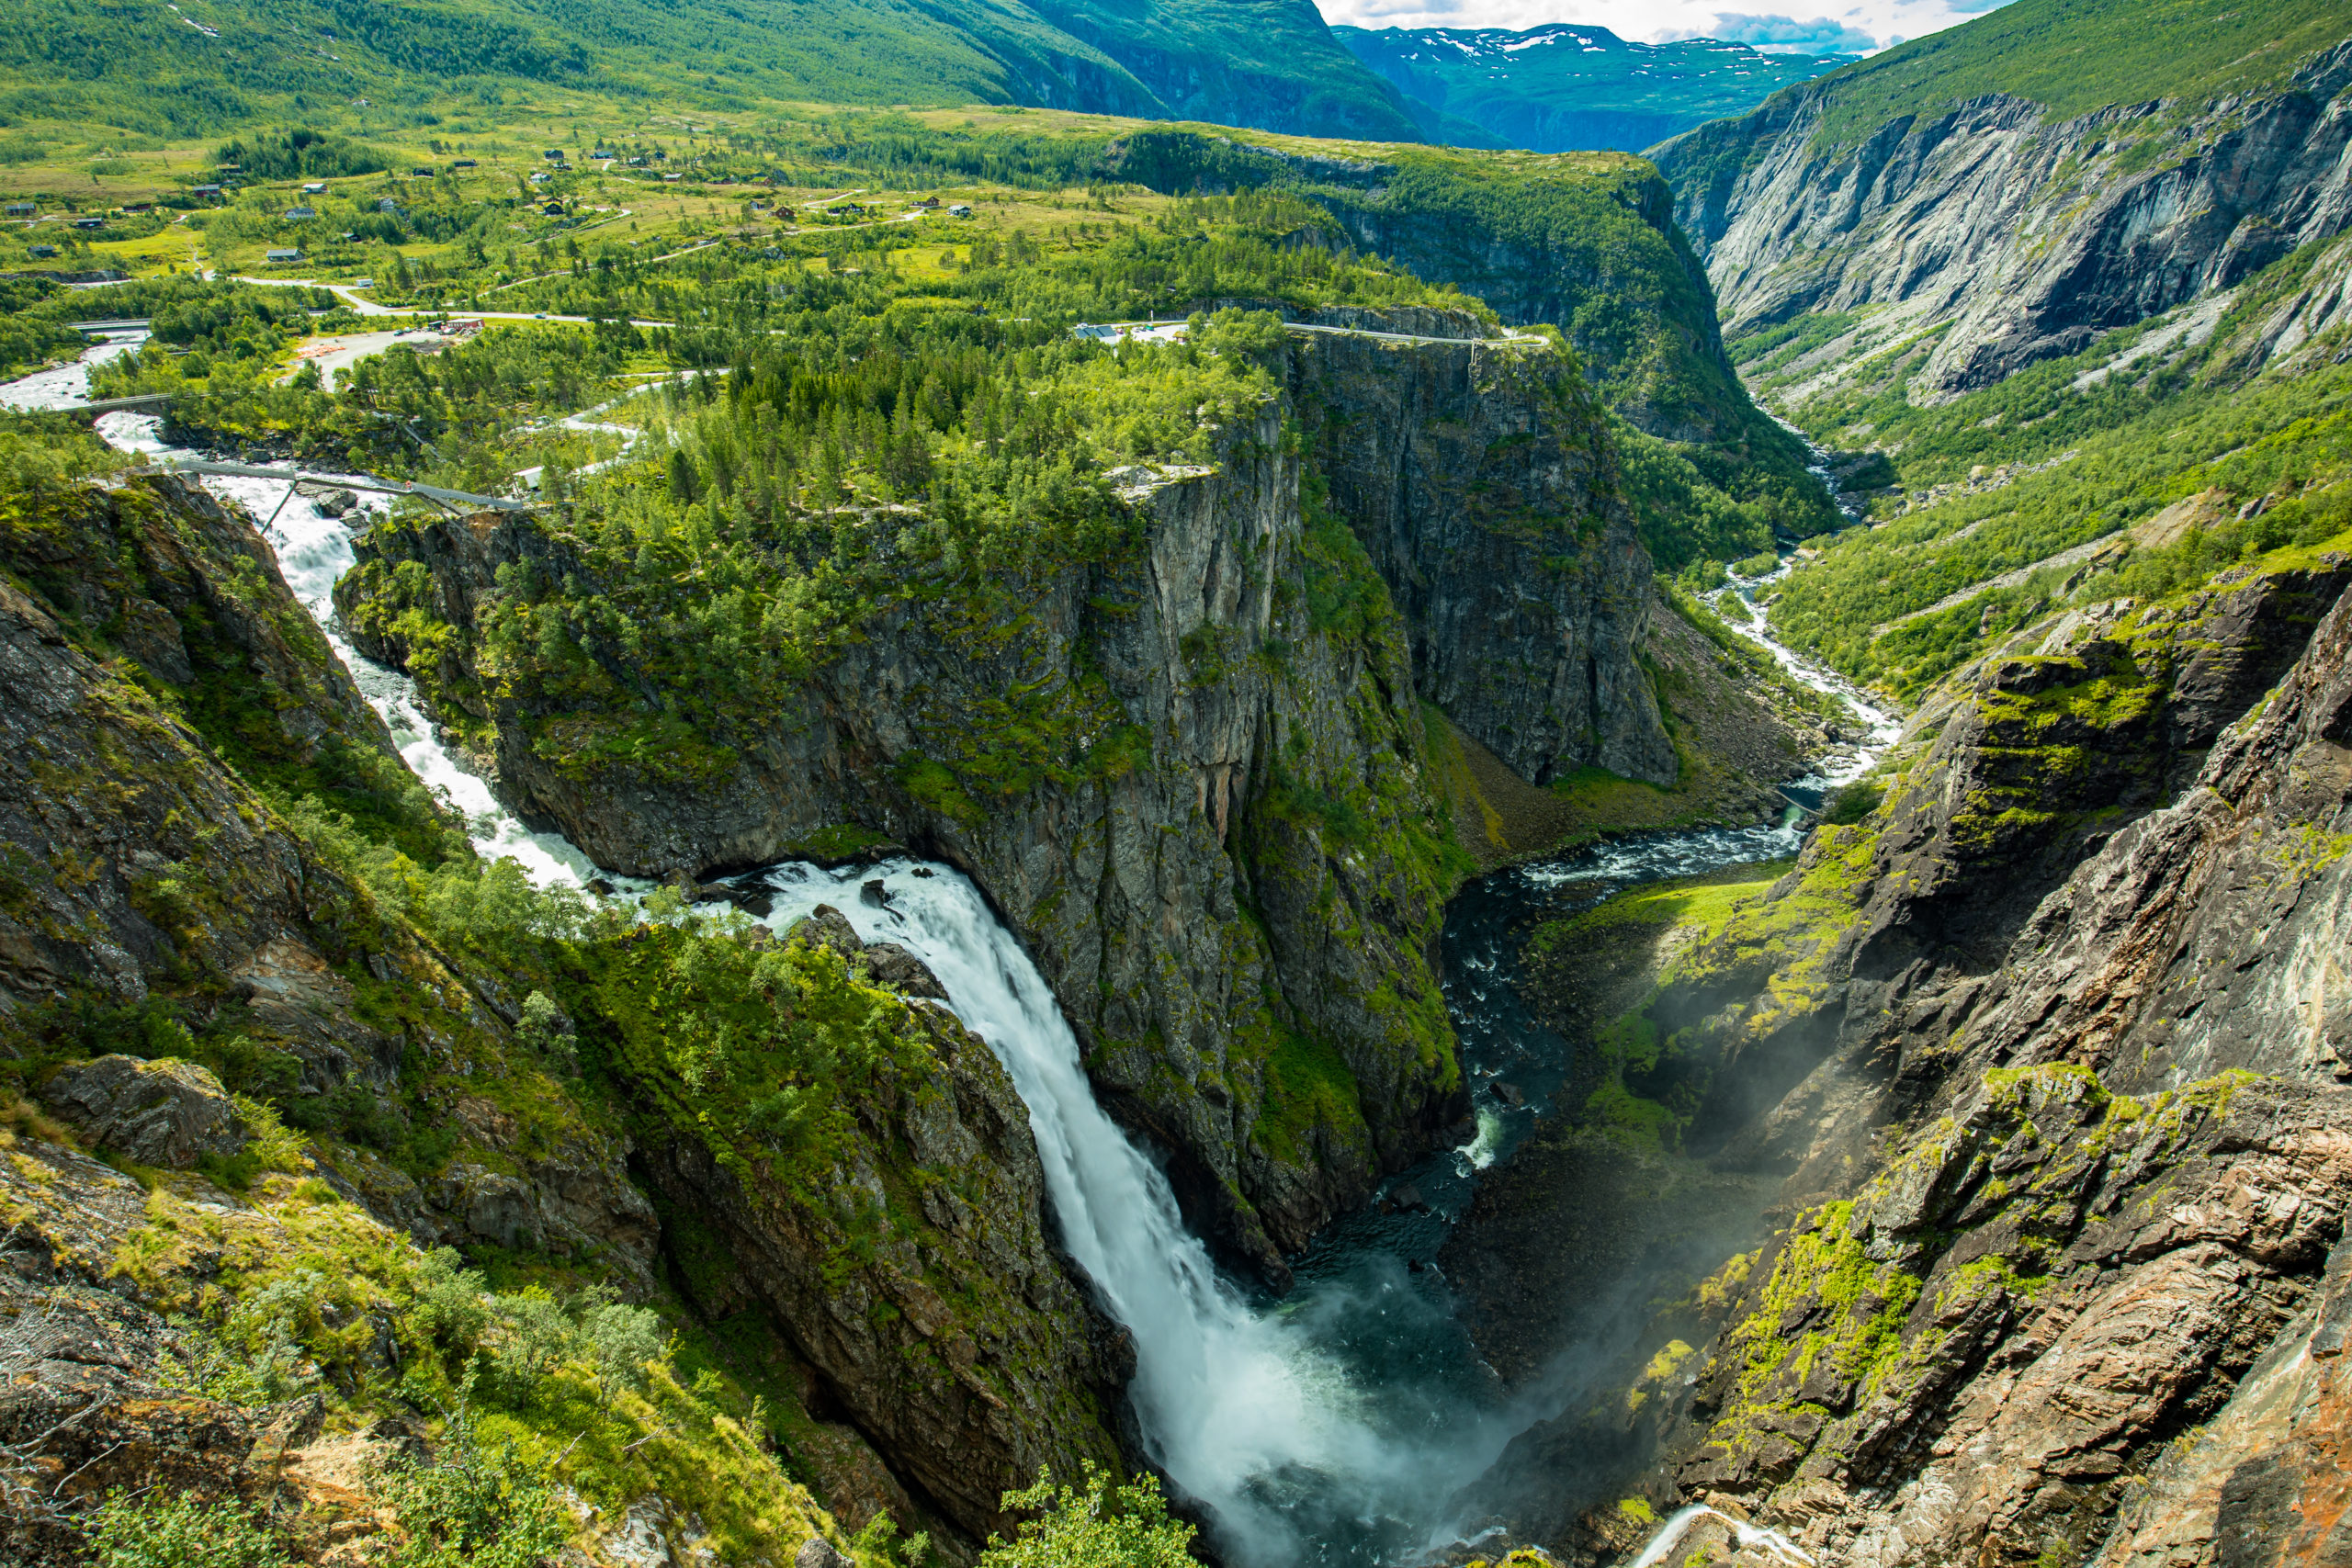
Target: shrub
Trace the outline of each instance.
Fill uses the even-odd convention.
[[[1016,1540],[1009,1544],[993,1535],[981,1559],[982,1568],[1189,1568],[1194,1526],[1170,1517],[1156,1478],[1139,1473],[1130,1484],[1116,1485],[1110,1475],[1089,1461],[1081,1487],[1055,1486],[1050,1471],[1042,1471],[1034,1486],[1002,1495],[1005,1510],[1036,1510],[1037,1516],[1020,1524]]]
[[[511,1449],[493,1453],[480,1446],[470,1413],[462,1404],[447,1424],[437,1459],[430,1462],[398,1458],[379,1471],[372,1489],[377,1500],[393,1507],[403,1540],[377,1562],[387,1568],[537,1568],[562,1547],[571,1533],[551,1487],[541,1474],[520,1461]]]
[[[1850,825],[1859,823],[1877,808],[1883,799],[1883,789],[1876,784],[1857,780],[1843,785],[1833,794],[1826,804],[1822,820],[1829,825]]]
[[[231,1499],[209,1504],[184,1493],[150,1490],[138,1494],[112,1493],[87,1527],[96,1568],[281,1568],[290,1561],[272,1530],[243,1504]]]

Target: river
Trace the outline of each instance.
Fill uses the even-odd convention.
[[[1222,1273],[1182,1222],[1165,1175],[1095,1102],[1070,1027],[1017,938],[995,920],[978,889],[951,868],[908,860],[833,871],[795,863],[768,869],[776,930],[823,902],[840,908],[866,938],[900,942],[933,966],[959,1014],[1000,1055],[1027,1106],[1067,1247],[1138,1347],[1132,1396],[1151,1460],[1206,1512],[1218,1551],[1239,1568],[1312,1562],[1365,1568],[1425,1562],[1456,1545],[1468,1529],[1456,1500],[1518,1434],[1561,1413],[1553,1385],[1506,1393],[1461,1326],[1436,1257],[1486,1171],[1508,1157],[1546,1114],[1571,1063],[1572,1047],[1533,1018],[1519,996],[1519,953],[1530,928],[1626,886],[1792,853],[1804,837],[1793,807],[1780,823],[1633,836],[1474,880],[1451,903],[1442,940],[1446,991],[1473,1096],[1476,1134],[1389,1180],[1384,1198],[1412,1189],[1410,1205],[1379,1204],[1335,1224],[1295,1261],[1295,1288],[1282,1299]],[[335,630],[330,589],[353,562],[352,529],[271,479],[209,476],[206,487],[263,518],[288,584],[316,617],[420,778],[464,816],[481,853],[512,856],[540,884],[582,885],[597,870],[560,835],[532,832],[440,743],[407,678],[360,657]],[[1813,798],[1861,772],[1894,736],[1896,720],[1770,637],[1758,620],[1735,624],[1805,684],[1838,694],[1857,710],[1860,738],[1792,791]],[[66,407],[86,399],[86,374],[78,366],[0,387],[0,400],[19,407]],[[101,435],[125,449],[169,457],[152,418],[112,413],[97,422]],[[1723,592],[1754,604],[1791,565]],[[125,351],[136,339],[92,350],[93,360]]]

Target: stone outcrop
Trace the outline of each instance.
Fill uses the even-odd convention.
[[[176,1169],[191,1169],[204,1155],[227,1156],[241,1149],[252,1135],[216,1077],[205,1067],[179,1061],[149,1062],[115,1054],[64,1067],[42,1087],[41,1097],[51,1111],[102,1145],[141,1165]]]
[[[1747,116],[1701,127],[1652,151],[1675,192],[1679,224],[1704,258],[1725,323],[1737,332],[1789,320],[1802,312],[1871,310],[1879,341],[1944,329],[1912,381],[1919,396],[1949,397],[1990,385],[2033,361],[2079,351],[2097,335],[2235,285],[2300,246],[2337,235],[2352,221],[2352,121],[2344,95],[2352,85],[2352,42],[2304,62],[2279,90],[2188,105],[2168,100],[2114,107],[2064,121],[2029,100],[1995,94],[1849,132],[1827,128],[1843,78],[1789,88]]]
[[[408,662],[392,569],[412,560],[431,571],[427,614],[455,631],[421,671],[459,720],[492,736],[501,784],[518,807],[560,825],[600,863],[647,875],[739,868],[786,858],[844,823],[944,858],[973,875],[1033,952],[1085,1043],[1090,1072],[1115,1115],[1174,1156],[1171,1173],[1191,1214],[1267,1271],[1458,1115],[1452,1036],[1428,962],[1447,887],[1408,638],[1415,622],[1390,608],[1348,527],[1357,527],[1398,594],[1453,619],[1430,637],[1429,662],[1477,720],[1539,773],[1600,761],[1671,777],[1671,756],[1633,651],[1647,606],[1642,554],[1607,496],[1600,433],[1572,389],[1449,345],[1414,345],[1399,371],[1314,377],[1319,421],[1363,397],[1368,434],[1331,440],[1362,514],[1301,512],[1302,461],[1286,445],[1279,403],[1225,435],[1216,465],[1114,473],[1143,537],[1131,558],[1023,583],[1017,619],[933,594],[883,603],[853,648],[778,699],[774,718],[720,739],[739,761],[708,782],[682,787],[617,764],[560,767],[535,740],[567,701],[513,680],[492,691],[470,651],[503,567],[531,560],[541,581],[594,582],[562,533],[514,517],[375,531],[337,595],[354,636],[375,657]],[[1132,726],[1134,764],[1112,773],[1059,755],[1011,789],[978,716],[1016,690],[1045,728],[1074,730],[1084,746]],[[1468,443],[1429,444],[1418,423],[1476,412],[1493,484],[1467,499],[1434,472]],[[1451,542],[1520,587],[1507,604],[1443,551]],[[1501,666],[1521,656],[1550,671],[1535,701],[1504,684]]]

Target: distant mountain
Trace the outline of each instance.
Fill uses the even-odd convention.
[[[1655,45],[1623,40],[1603,27],[1552,24],[1523,31],[1498,29],[1333,28],[1332,32],[1354,55],[1411,101],[1426,138],[1456,145],[1503,146],[1544,152],[1602,149],[1640,150],[1712,119],[1743,114],[1775,92],[1852,62],[1855,56],[1768,54],[1744,44],[1702,39]]]
[[[0,125],[42,119],[93,122],[153,134],[203,133],[270,119],[336,124],[356,99],[413,116],[495,112],[511,83],[724,111],[767,100],[913,105],[1015,104],[1152,118],[1194,118],[1312,136],[1418,141],[1423,132],[1403,97],[1338,43],[1308,0],[569,0],[560,6],[514,0],[204,0],[137,10],[64,0],[18,0],[19,25],[0,35]]]

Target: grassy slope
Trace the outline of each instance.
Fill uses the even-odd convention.
[[[1049,6],[1042,13],[1016,0],[950,0],[930,6],[888,0],[685,0],[660,6],[637,0],[583,0],[558,6],[510,0],[375,5],[360,0],[193,0],[184,13],[218,35],[153,7],[27,0],[23,25],[0,42],[0,109],[19,123],[40,117],[97,122],[153,135],[215,130],[263,118],[349,125],[358,98],[413,118],[500,106],[515,87],[586,94],[613,102],[735,112],[775,99],[881,104],[1050,101],[1150,116],[1172,111],[1119,57],[1160,69],[1162,89],[1204,68],[1251,75],[1263,100],[1297,99],[1301,112],[1268,119],[1292,129],[1413,138],[1419,134],[1393,92],[1339,46],[1310,8],[1272,0],[1239,6]]]
[[[2200,99],[2226,90],[2244,91],[2278,84],[2303,56],[2343,39],[2346,11],[2338,0],[2281,0],[2224,8],[2202,0],[2019,0],[1966,24],[1886,51],[1825,78],[1816,87],[1827,103],[1821,133],[1835,143],[1858,141],[1891,119],[1988,94],[2004,93],[2046,104],[2062,118],[2106,107],[2164,98]]]
[[[2245,376],[2248,333],[2314,273],[2344,265],[2350,242],[2341,240],[2286,257],[2245,286],[2206,344],[2134,364],[2124,358],[2163,327],[2162,320],[2113,334],[2081,355],[2035,367],[1997,386],[1930,409],[1909,405],[1903,371],[1918,349],[1888,348],[1883,366],[1790,412],[1800,423],[1831,444],[1871,444],[1894,451],[1903,484],[1928,500],[1871,529],[1852,531],[1790,578],[1771,618],[1783,636],[1852,675],[1911,697],[1997,637],[2064,604],[2125,592],[2172,592],[2191,576],[2302,537],[2333,535],[2352,469],[2352,369],[2310,351],[2286,371]],[[2030,570],[2063,551],[2148,524],[2166,508],[2210,492],[2203,532],[2189,537],[2120,539],[2096,560]],[[2024,580],[1994,585],[1938,611],[1939,602],[2022,570]],[[2121,360],[2129,367],[2078,388],[2087,374]],[[2233,513],[2259,500],[2261,514],[2240,525]]]

